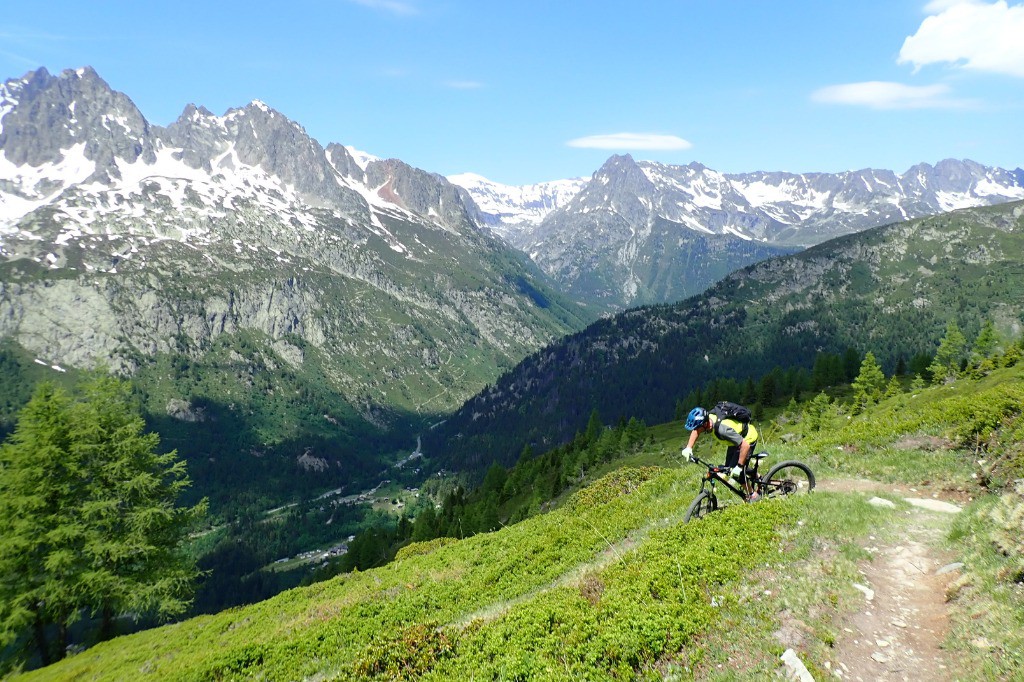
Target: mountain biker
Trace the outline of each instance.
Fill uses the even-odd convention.
[[[692,462],[693,448],[700,434],[710,431],[720,440],[730,443],[727,449],[725,466],[730,468],[731,477],[741,482],[749,500],[752,501],[757,498],[757,493],[751,490],[751,485],[744,474],[747,461],[755,449],[759,436],[758,429],[751,423],[731,418],[721,418],[716,414],[699,406],[690,410],[684,427],[691,431],[687,445],[682,451],[683,456]]]

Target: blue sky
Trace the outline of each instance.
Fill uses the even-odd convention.
[[[152,124],[169,125],[190,102],[219,114],[258,98],[304,126],[323,145],[336,142],[442,174],[473,172],[510,185],[590,175],[614,152],[678,165],[696,161],[723,172],[770,170],[831,172],[870,167],[904,171],[915,163],[953,157],[1009,168],[1024,166],[1024,1],[864,0],[853,2],[734,0],[518,0],[350,0],[118,2],[50,0],[42,11],[37,3],[9,2],[0,16],[0,79],[16,78],[42,65],[54,73],[91,64],[114,89],[127,93]]]

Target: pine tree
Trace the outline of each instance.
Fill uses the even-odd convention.
[[[845,380],[852,382],[858,374],[862,359],[858,352],[855,348],[848,347],[843,355],[842,362]]]
[[[763,376],[760,383],[758,391],[758,397],[757,401],[764,406],[770,406],[775,403],[777,388],[776,376],[770,373]]]
[[[885,377],[872,352],[868,350],[862,362],[859,373],[852,383],[854,394],[854,414],[860,413],[866,407],[877,402],[881,397],[885,387]]]
[[[814,398],[805,404],[803,419],[807,429],[814,431],[820,430],[828,423],[828,414],[831,408],[831,399],[825,392],[821,392]]]
[[[68,408],[71,402],[64,392],[45,382],[38,386],[29,402],[21,411],[14,432],[0,448],[0,647],[15,646],[25,649],[31,640],[44,666],[63,657],[66,648],[68,628],[79,615],[81,587],[75,578],[82,571],[75,558],[81,555],[83,530],[71,501],[79,496],[81,472],[70,454]],[[56,642],[50,641],[50,630],[56,631]]]
[[[430,540],[437,537],[438,529],[438,521],[436,512],[432,504],[418,513],[415,518],[413,526],[412,539],[413,542],[418,542]]]
[[[894,397],[902,393],[902,386],[898,378],[895,375],[889,379],[883,398],[889,398]]]
[[[945,335],[940,342],[939,347],[931,364],[928,368],[932,376],[932,382],[936,384],[942,383],[949,378],[956,378],[960,368],[960,363],[965,355],[967,343],[964,336],[955,320],[948,321]]]
[[[587,426],[584,433],[584,437],[586,445],[593,445],[597,440],[603,431],[604,427],[599,415],[598,411],[595,407],[591,413]]]
[[[84,552],[90,563],[86,576],[93,613],[102,617],[101,638],[111,636],[114,615],[122,613],[150,613],[164,619],[184,613],[192,597],[191,585],[197,576],[194,563],[178,550],[188,531],[205,514],[205,501],[191,508],[176,507],[176,500],[190,484],[183,461],[178,459],[176,451],[158,454],[159,436],[145,432],[145,423],[131,400],[127,384],[113,377],[97,375],[85,384],[83,399],[72,406],[72,451],[91,473],[90,485],[81,508],[88,530]]]
[[[625,448],[632,450],[642,443],[646,433],[646,427],[643,421],[631,416],[627,424],[623,434],[623,444]]]
[[[16,431],[0,451],[0,645],[26,640],[25,631],[35,631],[35,645],[44,664],[63,657],[68,643],[68,627],[86,613],[102,618],[101,636],[111,634],[114,617],[125,614],[171,616],[182,613],[190,602],[197,571],[193,562],[178,551],[193,522],[204,512],[205,503],[184,510],[175,506],[176,497],[190,483],[175,452],[157,454],[157,436],[144,433],[144,423],[130,402],[126,384],[110,377],[96,377],[88,383],[83,398],[74,402],[53,386],[43,383],[20,414]]]
[[[902,376],[906,374],[907,368],[906,362],[903,355],[901,353],[898,358],[894,374],[894,376]]]
[[[990,358],[994,353],[999,343],[998,336],[993,323],[989,318],[983,324],[979,333],[973,344],[972,351],[973,360],[978,364],[983,360]]]

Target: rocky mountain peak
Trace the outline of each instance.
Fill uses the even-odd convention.
[[[645,205],[654,191],[654,185],[630,154],[611,156],[594,175],[591,181],[581,190],[564,210],[570,212],[595,210],[601,208],[624,211],[634,218],[641,219],[646,210]]]
[[[349,417],[377,430],[402,415],[448,409],[497,376],[499,362],[531,352],[581,320],[575,306],[548,288],[541,274],[500,241],[481,234],[469,216],[465,198],[445,179],[395,160],[381,161],[336,144],[325,149],[298,124],[258,99],[219,116],[191,103],[169,127],[150,126],[126,96],[111,90],[91,69],[51,76],[43,69],[0,86],[0,171],[0,335],[64,367],[90,366],[99,360],[118,371],[143,371],[156,356],[180,354],[200,359],[222,340],[250,334],[268,344],[268,364],[311,362],[357,415]],[[464,357],[467,347],[474,348],[468,366],[447,365],[443,358]],[[92,182],[102,172],[106,184]]]
[[[326,149],[327,156],[332,165],[339,174],[360,184],[366,184],[366,175],[364,169],[357,161],[348,148],[343,145],[336,143],[330,143]]]
[[[456,187],[450,183],[442,176],[417,169],[397,159],[372,160],[366,167],[366,182],[384,200],[402,207],[421,216],[433,216],[446,226],[455,229],[471,227],[463,197]]]
[[[2,88],[2,99],[11,103],[4,107],[0,135],[0,147],[8,161],[16,165],[26,164],[37,167],[48,163],[75,162],[74,157],[80,157],[95,164],[92,180],[109,182],[111,177],[119,177],[118,160],[131,163],[143,156],[151,162],[154,158],[154,140],[148,123],[133,102],[123,93],[115,92],[90,66],[75,70],[66,70],[54,77],[44,68],[31,72],[18,81],[7,81]]]
[[[628,154],[623,155],[612,155],[594,175],[593,179],[596,183],[603,184],[611,188],[619,189],[627,191],[635,191],[647,188],[652,188],[652,185],[637,162]]]

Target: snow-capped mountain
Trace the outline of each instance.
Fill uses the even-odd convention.
[[[530,241],[533,230],[553,211],[566,205],[587,183],[587,179],[581,178],[554,181],[521,186],[514,186],[493,182],[477,174],[464,173],[446,177],[450,182],[465,189],[479,209],[477,217],[480,223],[491,228],[511,243],[521,248]]]
[[[380,160],[334,143],[323,148],[299,125],[258,100],[220,116],[192,104],[167,128],[151,125],[126,95],[113,91],[90,67],[52,76],[44,68],[0,85],[0,339],[13,340],[42,360],[67,366],[105,365],[134,372],[169,354],[205,358],[221,337],[258,338],[272,364],[316,373],[369,422],[383,426],[387,411],[435,413],[457,405],[506,365],[581,323],[571,304],[563,306],[532,263],[476,224],[460,190],[442,178],[394,160]]]
[[[971,161],[944,160],[935,165],[918,164],[899,176],[894,171],[869,169],[835,174],[767,172],[724,174],[697,163],[681,166],[634,160],[629,155],[612,157],[585,184],[572,184],[561,205],[553,207],[537,221],[543,205],[537,206],[530,222],[523,221],[517,212],[521,204],[513,188],[454,180],[493,216],[499,216],[502,235],[529,255],[576,298],[613,309],[642,303],[667,302],[701,291],[729,271],[764,258],[872,227],[967,207],[996,204],[1024,198],[1024,171],[986,167]]]

